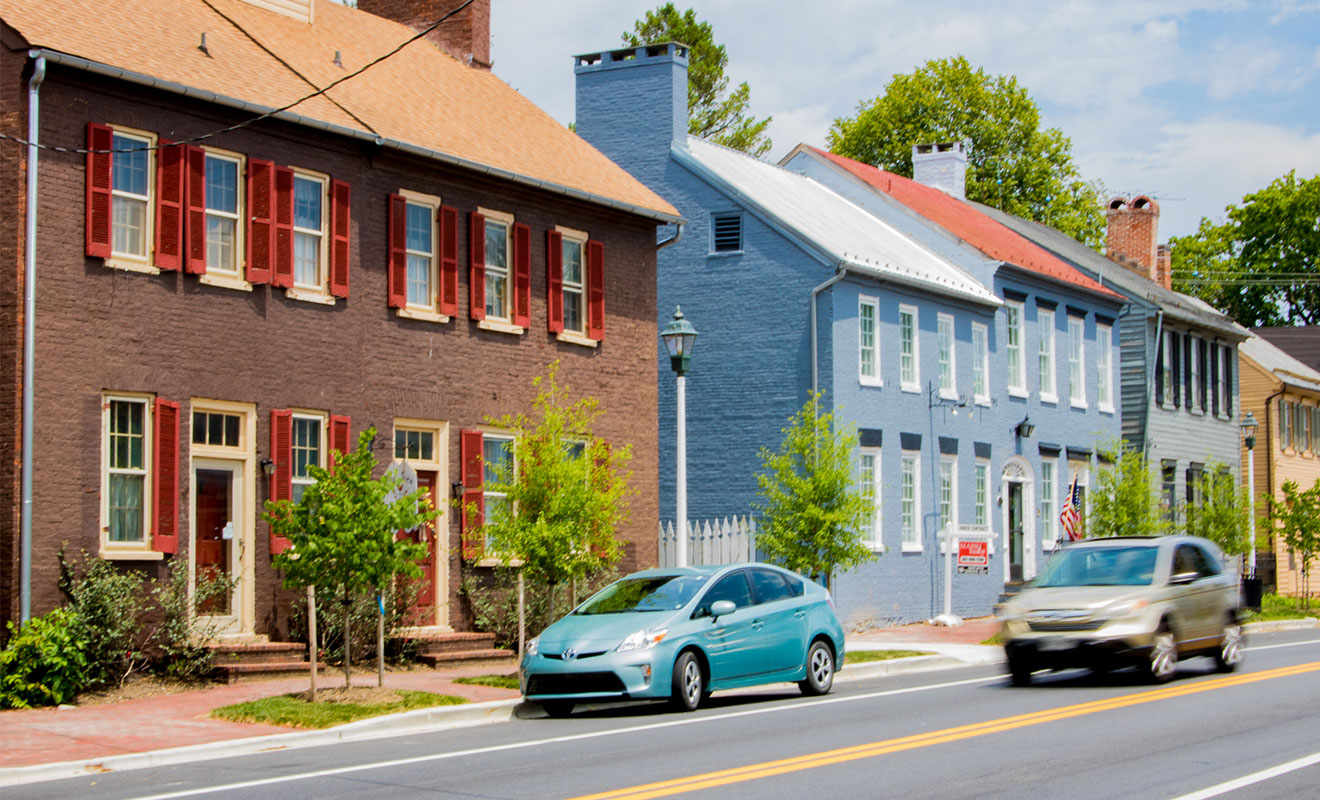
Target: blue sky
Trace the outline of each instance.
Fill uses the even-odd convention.
[[[1320,0],[1279,0],[1261,3],[1172,0],[943,2],[879,0],[818,0],[810,5],[772,1],[699,0],[675,3],[711,23],[729,53],[731,82],[748,81],[755,116],[773,115],[771,156],[776,160],[800,141],[822,146],[833,118],[852,115],[859,101],[880,95],[892,74],[911,71],[930,59],[961,54],[993,74],[1015,74],[1041,107],[1044,125],[1060,128],[1074,143],[1074,157],[1086,178],[1102,182],[1110,194],[1150,193],[1161,202],[1161,239],[1193,232],[1202,216],[1221,218],[1225,206],[1292,169],[1307,177],[1320,173]],[[494,72],[565,124],[574,118],[572,54],[620,46],[620,35],[654,3],[625,3],[614,0],[492,0],[492,49]]]

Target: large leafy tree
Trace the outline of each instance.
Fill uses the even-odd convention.
[[[835,119],[827,138],[832,152],[908,177],[913,176],[912,145],[965,139],[971,141],[966,180],[966,198],[1055,227],[1094,248],[1100,244],[1105,223],[1099,187],[1082,179],[1071,155],[1071,141],[1056,128],[1041,128],[1039,108],[1014,76],[993,76],[971,65],[964,56],[932,60],[910,74],[894,74],[882,95],[858,103],[856,117]]]
[[[1200,478],[1200,505],[1186,504],[1184,514],[1186,533],[1208,539],[1216,543],[1228,555],[1241,555],[1249,550],[1249,532],[1251,499],[1247,489],[1240,484],[1234,471],[1221,464],[1212,462],[1206,466]]]
[[[689,133],[754,156],[761,156],[773,146],[764,132],[773,118],[756,119],[748,115],[750,90],[746,81],[728,92],[729,78],[725,75],[728,59],[724,46],[716,43],[711,25],[698,19],[693,8],[680,13],[671,1],[645,14],[644,18],[635,22],[633,31],[622,34],[623,44],[630,46],[674,41],[689,45],[688,101],[689,113]]]
[[[759,456],[764,470],[758,475],[759,497],[756,507],[762,517],[756,543],[771,562],[814,578],[827,578],[838,570],[848,570],[874,558],[876,554],[862,542],[862,534],[874,513],[873,500],[856,484],[854,462],[857,449],[857,433],[853,427],[835,429],[834,413],[821,413],[819,393],[814,393],[783,430],[783,440],[777,452],[762,447]]]
[[[1307,325],[1320,323],[1320,282],[1317,271],[1320,250],[1320,175],[1300,180],[1293,170],[1258,191],[1244,196],[1241,205],[1227,205],[1224,223],[1203,218],[1196,233],[1171,239],[1174,287],[1203,299],[1248,326]]]

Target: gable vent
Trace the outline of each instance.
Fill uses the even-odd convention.
[[[722,214],[713,216],[713,251],[718,253],[725,252],[739,252],[743,250],[742,237],[742,218],[740,214]]]

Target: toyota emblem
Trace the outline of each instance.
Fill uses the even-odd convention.
[[[572,648],[568,648],[563,651],[562,656],[563,661],[567,662],[573,660],[577,655],[576,651]]]

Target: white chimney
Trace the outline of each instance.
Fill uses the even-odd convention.
[[[914,145],[912,149],[913,177],[918,183],[938,189],[958,199],[965,199],[965,180],[967,157],[970,143],[967,139],[953,142]]]

